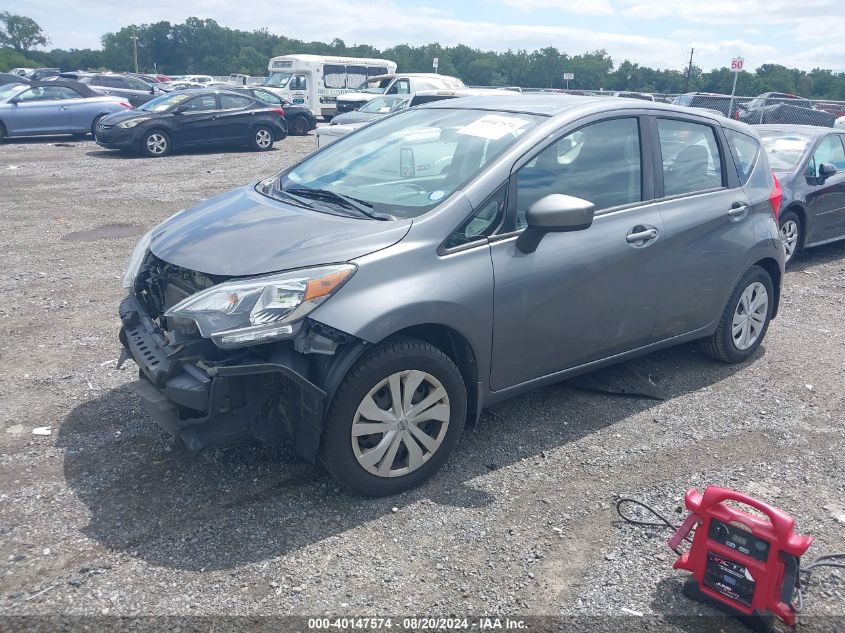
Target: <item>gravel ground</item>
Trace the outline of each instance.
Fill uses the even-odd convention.
[[[422,488],[393,498],[372,500],[349,496],[320,469],[297,460],[291,450],[244,443],[192,457],[172,452],[167,436],[141,412],[139,401],[125,386],[136,377],[134,364],[115,370],[121,270],[139,235],[175,211],[240,184],[261,178],[311,151],[314,138],[289,138],[267,154],[232,151],[180,154],[155,161],[100,150],[93,142],[50,139],[0,145],[0,218],[3,224],[0,279],[0,615],[381,615],[494,614],[520,616],[613,616],[611,628],[646,621],[681,631],[692,627],[660,619],[672,615],[704,616],[718,613],[680,595],[685,573],[672,570],[666,532],[618,523],[613,507],[617,494],[645,499],[680,521],[683,491],[710,483],[735,487],[767,499],[798,517],[798,531],[816,536],[810,555],[845,550],[845,519],[833,504],[845,505],[845,376],[842,359],[845,348],[845,244],[813,250],[787,274],[781,311],[758,355],[748,365],[728,366],[709,361],[691,344],[630,363],[668,395],[664,401],[584,391],[565,384],[539,390],[487,410],[477,428],[465,435],[449,465]],[[845,615],[845,574],[820,570],[806,593],[805,630],[833,630]],[[712,630],[742,630],[727,619]],[[51,436],[33,435],[35,427],[51,427]]]

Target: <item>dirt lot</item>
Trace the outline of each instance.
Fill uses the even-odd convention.
[[[398,615],[479,614],[627,617],[626,628],[637,619],[622,608],[652,616],[716,614],[679,593],[685,574],[672,570],[665,532],[618,524],[613,507],[616,494],[646,499],[678,520],[685,489],[710,483],[740,488],[769,500],[798,517],[799,530],[817,537],[809,555],[845,550],[845,369],[845,243],[811,251],[787,274],[781,311],[754,361],[733,367],[707,360],[692,344],[631,363],[668,395],[664,401],[583,391],[564,384],[540,390],[487,410],[478,428],[466,434],[447,468],[422,488],[394,498],[370,500],[349,496],[320,469],[297,460],[289,450],[245,443],[193,457],[171,452],[168,438],[141,411],[138,399],[125,387],[137,375],[134,364],[115,370],[122,268],[139,235],[167,216],[202,199],[269,174],[311,150],[314,138],[290,138],[265,155],[236,150],[140,159],[101,150],[92,142],[51,139],[0,145],[0,217],[2,221],[0,285],[0,613],[84,615]],[[845,573],[820,570],[805,595],[807,631],[835,628],[831,615],[845,618]],[[33,435],[34,427],[52,427],[50,436]],[[728,620],[712,629],[739,630]]]

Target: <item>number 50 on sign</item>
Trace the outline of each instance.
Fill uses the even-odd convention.
[[[731,64],[730,70],[737,73],[743,71],[744,59],[742,58],[733,58]]]

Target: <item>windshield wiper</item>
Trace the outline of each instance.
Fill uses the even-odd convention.
[[[373,211],[373,206],[369,204],[339,193],[325,189],[299,188],[288,188],[280,191],[296,199],[305,196],[310,196],[315,199],[339,203],[346,208],[357,211],[361,215],[371,219],[384,221],[397,219],[389,214],[384,214]]]

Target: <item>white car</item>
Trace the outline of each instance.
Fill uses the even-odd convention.
[[[844,116],[837,118],[835,122],[834,127],[841,128],[845,128],[845,116]]]
[[[214,81],[213,77],[206,75],[186,75],[180,78],[183,81],[190,82],[202,84],[206,84]]]
[[[461,80],[450,76],[428,73],[392,73],[371,77],[354,91],[338,95],[336,103],[336,114],[340,114],[358,109],[373,98],[380,95],[410,95],[421,91],[461,89],[465,87]]]

